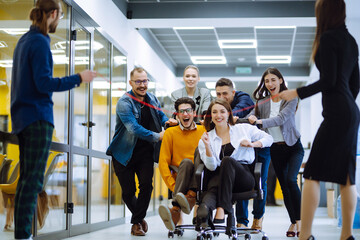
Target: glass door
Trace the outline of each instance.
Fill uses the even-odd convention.
[[[93,124],[90,119],[91,93],[91,84],[82,84],[73,90],[71,95],[72,101],[70,118],[71,126],[69,144],[70,142],[70,158],[69,165],[68,202],[65,211],[67,211],[69,223],[70,236],[82,233],[88,231],[89,227],[89,184],[90,178],[89,174],[90,158],[89,153],[91,134]],[[86,25],[86,21],[73,9],[73,16],[71,34],[71,43],[72,69],[73,74],[79,73],[87,69],[91,69],[90,60],[92,56],[91,52],[92,40],[91,42],[93,28]]]

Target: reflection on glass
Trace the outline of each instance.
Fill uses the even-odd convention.
[[[110,191],[110,215],[110,219],[114,219],[124,217],[125,210],[125,206],[122,201],[122,191],[117,177],[114,171],[113,165],[111,166]]]
[[[113,47],[112,69],[111,98],[111,132],[110,134],[112,139],[115,133],[116,115],[116,105],[120,97],[125,93],[126,89],[126,77],[127,59],[117,48]],[[110,215],[110,219],[114,219],[124,217],[125,211],[124,205],[122,202],[122,193],[120,185],[114,171],[113,166],[111,166],[110,186],[111,196]]]
[[[64,205],[66,201],[67,195],[67,164],[68,166],[67,154],[61,154],[57,153],[59,154],[54,158],[54,166],[50,173],[44,181],[45,186],[44,187],[48,200],[47,204],[49,211],[47,216],[45,219],[45,223],[44,227],[40,229],[38,224],[38,234],[40,235],[45,233],[57,231],[66,229],[66,216],[64,213]],[[46,207],[44,203],[44,199],[38,199],[39,203],[42,203],[41,211],[45,211]],[[49,155],[52,156],[52,154]]]
[[[108,206],[109,190],[108,192],[109,186],[109,160],[100,159],[96,158],[92,158],[92,170],[91,175],[92,179],[91,186],[91,223],[107,221],[108,219]]]
[[[80,87],[74,89],[74,124],[73,139],[74,145],[87,148],[88,146],[87,136],[88,134],[87,128],[88,116],[88,84],[81,84]],[[79,41],[82,44],[75,44],[75,73],[78,73],[84,70],[89,69],[90,47],[90,34],[83,29],[79,24],[75,24],[75,28],[77,32],[77,40],[75,43]]]
[[[94,70],[99,74],[93,81],[93,122],[97,124],[92,128],[92,147],[93,149],[105,152],[109,142],[109,102],[108,98],[110,89],[110,43],[106,39],[102,37],[98,31],[94,31],[94,63],[95,61]]]
[[[54,61],[53,74],[54,77],[63,77],[69,74],[69,55],[70,51],[69,40],[70,16],[67,5],[63,4],[62,7],[64,14],[64,18],[60,20],[57,28],[56,33],[50,35],[51,39],[51,49],[53,56]],[[55,142],[67,143],[68,137],[68,98],[69,90],[64,92],[53,92],[53,99],[54,105],[53,109],[54,113],[54,122],[55,126],[54,130]],[[62,62],[55,61],[61,56],[67,61],[60,61]],[[62,45],[61,48],[58,45],[59,42],[65,42],[66,44]]]
[[[70,216],[72,216],[72,225],[87,223],[87,184],[88,183],[87,178],[87,168],[88,170],[87,157],[85,156],[78,155],[74,155],[73,161],[72,192],[72,200],[74,204],[74,213]]]
[[[29,13],[31,8],[33,7],[34,1],[27,0],[29,1],[8,2],[0,1],[0,21],[8,24],[0,24],[0,104],[1,125],[7,129],[2,128],[1,131],[11,132],[10,111],[10,95],[13,54],[16,45],[21,36],[29,30],[30,25],[30,21],[18,21],[21,20],[29,20]],[[1,239],[1,232],[0,237]]]

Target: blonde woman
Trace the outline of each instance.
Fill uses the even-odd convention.
[[[192,98],[195,102],[196,106],[196,116],[194,120],[196,122],[201,121],[201,116],[207,109],[210,104],[211,100],[211,95],[209,90],[205,88],[201,88],[197,87],[197,85],[200,79],[200,75],[199,70],[196,66],[190,65],[185,68],[183,76],[183,80],[185,84],[185,87],[172,92],[171,97],[172,102],[174,106],[176,100],[182,97],[188,97]],[[172,109],[172,113],[176,110]]]

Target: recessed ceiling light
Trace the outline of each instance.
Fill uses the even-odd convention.
[[[223,56],[192,56],[191,59],[193,64],[226,64],[227,62],[225,57]]]
[[[8,47],[8,46],[5,41],[0,41],[0,48],[4,48]]]
[[[241,57],[242,58],[238,58],[238,61],[243,62],[246,60],[245,58]]]
[[[233,49],[238,48],[256,48],[257,46],[257,41],[254,39],[233,39],[231,40],[218,40],[219,47],[222,48],[229,48]]]
[[[13,67],[12,66],[13,60],[0,60],[0,67],[9,68]]]
[[[0,30],[5,32],[6,33],[10,35],[21,35],[26,33],[29,29],[27,28],[0,28]]]
[[[174,30],[210,30],[214,29],[214,27],[173,27]]]
[[[291,61],[291,56],[257,56],[256,59],[258,64],[289,64]]]
[[[294,29],[297,27],[295,26],[256,26],[253,28],[258,29]]]

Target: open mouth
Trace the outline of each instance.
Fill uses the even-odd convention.
[[[183,120],[184,124],[185,124],[189,123],[190,119],[191,118],[183,118]]]
[[[276,88],[276,87],[270,89],[271,92],[275,92]]]

